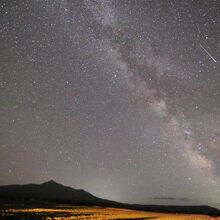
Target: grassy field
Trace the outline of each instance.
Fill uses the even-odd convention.
[[[124,220],[128,219],[147,220],[153,219],[160,220],[210,220],[220,220],[220,218],[216,218],[203,215],[174,214],[159,213],[138,211],[122,209],[107,208],[95,207],[83,207],[60,205],[55,206],[40,208],[21,207],[17,208],[16,207],[12,208],[5,207],[0,209],[0,219],[13,220],[70,220],[74,219],[83,220],[106,220],[110,219],[119,220],[119,219]]]

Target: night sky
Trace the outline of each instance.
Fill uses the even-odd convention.
[[[53,179],[58,182],[76,188],[82,188],[97,196],[123,202],[153,204],[220,204],[220,0],[73,0],[0,0],[0,7],[0,185],[14,184],[40,183]]]

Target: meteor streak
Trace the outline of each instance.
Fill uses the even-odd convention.
[[[205,48],[200,44],[199,43],[200,46],[211,59],[216,63],[218,62]]]

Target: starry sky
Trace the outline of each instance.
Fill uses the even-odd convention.
[[[97,196],[122,202],[152,204],[220,204],[220,30],[220,0],[214,0],[39,0],[0,0],[0,185],[11,184],[41,183],[52,179],[65,185],[84,189]]]

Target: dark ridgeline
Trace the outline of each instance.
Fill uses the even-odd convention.
[[[2,186],[0,186],[0,198],[8,198],[24,200],[38,200],[54,202],[59,202],[75,204],[82,205],[111,204],[115,204],[117,203],[109,200],[107,200],[96,197],[82,189],[76,189],[62,185],[52,180],[49,181],[41,184],[14,185]]]
[[[34,200],[54,202],[65,203],[77,205],[99,206],[106,207],[110,207],[131,209],[135,210],[148,211],[158,212],[177,213],[202,214],[213,216],[220,216],[220,210],[209,206],[178,206],[156,205],[145,205],[131,204],[121,203],[100,198],[96,197],[89,193],[85,191],[80,189],[76,189],[59,184],[52,180],[41,184],[14,185],[0,186],[0,198],[5,199],[9,199],[30,201]]]
[[[41,184],[14,185],[2,186],[0,186],[0,197],[16,198],[21,199],[38,199],[50,201],[54,201],[56,200],[58,201],[73,202],[85,203],[83,202],[94,203],[92,202],[98,203],[105,202],[108,200],[101,199],[92,195],[92,194],[80,189],[76,189],[59,184],[52,180],[49,181]]]

